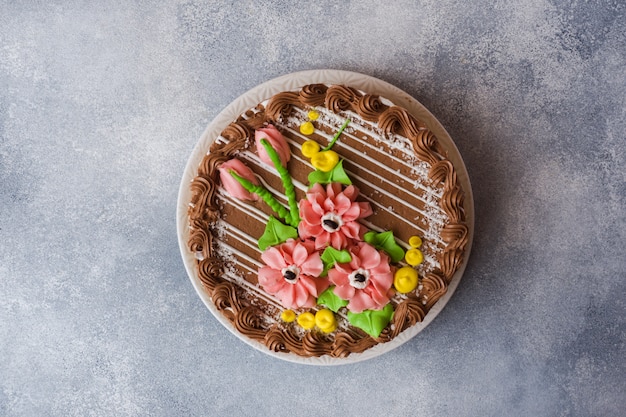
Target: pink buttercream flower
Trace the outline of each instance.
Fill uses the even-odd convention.
[[[341,183],[332,183],[327,185],[325,190],[321,184],[317,183],[306,193],[306,199],[299,201],[299,208],[301,220],[298,228],[301,239],[314,238],[316,249],[321,249],[329,245],[337,249],[344,249],[349,243],[349,239],[361,239],[366,230],[357,220],[373,214],[369,202],[355,202],[359,190],[351,184],[343,192]]]
[[[337,264],[328,273],[329,281],[335,285],[334,293],[341,298],[349,301],[347,308],[354,313],[359,313],[365,310],[380,310],[390,301],[390,290],[393,283],[393,274],[390,267],[388,255],[377,250],[372,246],[364,242],[361,242],[349,248],[352,259],[349,263]]]
[[[312,242],[297,241],[289,238],[284,244],[271,247],[264,251],[261,256],[266,265],[258,270],[258,281],[265,291],[278,297],[284,307],[290,309],[295,309],[303,307],[313,307],[316,303],[316,299],[329,285],[328,279],[319,277],[324,268],[320,255],[315,249]]]
[[[251,170],[238,159],[230,159],[220,165],[219,170],[220,180],[224,189],[233,197],[244,200],[258,200],[258,196],[248,191],[231,175],[230,170],[235,171],[240,176],[258,186],[259,181]]]
[[[265,127],[255,130],[255,141],[258,155],[262,161],[268,164],[273,165],[271,160],[265,149],[261,143],[261,139],[266,139],[279,156],[283,167],[290,159],[290,148],[283,136],[273,125],[270,124]]]

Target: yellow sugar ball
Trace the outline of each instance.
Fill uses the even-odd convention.
[[[304,135],[311,135],[313,132],[314,134],[315,129],[313,125],[310,121],[307,121],[300,125],[300,133],[302,133]]]
[[[319,329],[326,333],[330,333],[336,330],[337,326],[337,323],[333,312],[327,309],[323,309],[318,311],[315,315],[315,323]]]
[[[406,262],[413,267],[422,263],[424,258],[422,252],[418,249],[411,249],[406,252],[405,257]]]
[[[315,316],[310,312],[304,312],[297,317],[297,323],[303,328],[307,330],[314,328],[316,323],[315,318]]]
[[[296,315],[294,311],[290,310],[286,310],[281,313],[281,319],[285,322],[289,323],[293,322],[296,318]]]
[[[311,161],[312,165],[317,169],[324,172],[328,172],[332,170],[336,166],[339,161],[339,157],[337,153],[331,150],[319,152],[312,156]]]
[[[318,119],[319,115],[318,111],[312,110],[308,112],[308,118],[313,121]]]
[[[422,239],[418,236],[411,236],[408,243],[413,248],[419,248],[422,244]]]
[[[394,286],[397,291],[401,293],[407,293],[413,291],[417,287],[418,283],[418,275],[417,271],[413,268],[409,266],[405,266],[397,270],[394,276]]]
[[[306,140],[302,145],[301,150],[304,156],[308,158],[312,157],[319,152],[320,147],[318,143],[316,141],[312,140]]]

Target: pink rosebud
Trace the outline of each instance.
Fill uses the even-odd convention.
[[[255,130],[255,141],[258,155],[262,161],[268,164],[273,165],[271,160],[265,149],[261,143],[261,139],[266,139],[279,156],[283,167],[290,159],[290,151],[289,146],[282,135],[273,125],[270,124],[265,127]]]
[[[258,186],[259,181],[251,170],[238,159],[231,159],[221,164],[219,171],[221,184],[226,191],[233,197],[244,200],[258,200],[258,196],[246,190],[232,175],[230,171],[234,171],[241,177]]]

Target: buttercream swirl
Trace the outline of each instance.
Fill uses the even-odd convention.
[[[198,264],[198,274],[200,279],[207,289],[212,293],[217,285],[222,281],[220,277],[223,271],[222,262],[217,258],[213,257],[209,257],[201,260]]]
[[[236,312],[241,309],[241,305],[236,292],[236,288],[234,284],[229,282],[224,281],[216,285],[212,293],[212,298],[214,303],[219,310],[224,310],[231,309]]]
[[[379,343],[375,339],[368,335],[364,336],[365,337],[355,336],[346,332],[340,332],[335,337],[332,352],[332,356],[339,357],[345,357],[353,353],[361,353]]]
[[[388,107],[380,100],[379,96],[368,94],[364,94],[358,102],[356,110],[360,117],[368,121],[372,122],[376,122],[380,116],[381,113],[385,111]]]
[[[440,159],[437,153],[438,142],[434,134],[428,130],[421,130],[414,136],[410,137],[413,143],[414,150],[418,158],[432,165],[436,164]]]
[[[398,304],[395,308],[393,319],[393,329],[390,335],[391,338],[395,338],[399,334],[405,329],[414,325],[418,322],[421,322],[424,318],[426,314],[421,304],[414,294],[410,296],[410,297]]]
[[[317,331],[310,331],[304,334],[302,341],[302,349],[306,356],[321,356],[330,353],[332,350],[332,341],[322,335],[322,333]]]
[[[426,126],[401,107],[385,105],[378,96],[362,93],[351,87],[339,85],[310,84],[297,91],[282,92],[271,98],[265,107],[259,105],[221,131],[221,140],[214,142],[198,168],[198,175],[191,183],[191,199],[188,211],[190,224],[189,249],[201,255],[198,261],[198,276],[210,295],[214,304],[235,326],[240,333],[263,343],[271,350],[277,352],[290,352],[302,356],[317,356],[328,355],[341,358],[351,354],[363,352],[377,344],[391,340],[410,327],[423,320],[428,311],[447,290],[447,285],[464,258],[464,251],[468,241],[468,228],[464,221],[463,191],[458,182],[454,166],[447,158],[436,137]],[[225,267],[221,258],[215,254],[213,246],[215,222],[220,216],[219,181],[218,168],[226,161],[252,145],[254,130],[271,122],[279,121],[291,115],[294,107],[306,108],[324,106],[334,112],[355,111],[359,117],[376,124],[384,133],[402,135],[411,140],[416,157],[430,165],[429,178],[436,184],[441,184],[443,191],[439,204],[448,217],[440,233],[446,247],[436,256],[441,268],[428,274],[420,280],[422,287],[418,293],[409,293],[404,300],[396,304],[391,324],[375,339],[358,329],[350,328],[327,335],[315,329],[304,333],[295,330],[294,326],[263,320],[265,313],[246,296],[246,290],[222,277]]]
[[[234,323],[237,330],[251,338],[258,341],[264,341],[267,331],[267,330],[263,328],[260,320],[261,312],[255,307],[251,306],[247,306],[240,309],[236,315]]]
[[[420,132],[426,129],[425,125],[419,122],[409,114],[407,110],[397,106],[391,106],[382,113],[378,121],[379,126],[386,134],[395,133],[410,138],[416,137]]]
[[[197,254],[201,254],[201,259],[203,259],[211,256],[213,236],[205,222],[201,220],[194,220],[190,225],[190,235],[189,246],[191,251]]]
[[[274,95],[269,101],[266,108],[266,117],[272,121],[277,121],[287,116],[294,105],[298,105],[300,102],[300,96],[298,92],[284,92]]]
[[[445,277],[448,282],[450,281],[461,263],[463,259],[463,250],[457,247],[447,247],[444,251],[437,256],[438,260],[440,264],[441,270]]]
[[[462,223],[449,223],[444,226],[440,232],[442,239],[452,247],[458,247],[464,249],[468,239],[468,228],[466,224]]]
[[[302,104],[307,105],[312,107],[319,106],[323,105],[325,100],[326,94],[328,87],[324,84],[310,84],[302,88],[300,92],[300,99]]]
[[[447,291],[447,281],[437,274],[435,273],[430,273],[425,276],[420,284],[423,286],[421,293],[422,299],[426,301],[425,307],[428,311]]]
[[[356,106],[357,98],[359,95],[358,91],[350,87],[338,85],[329,87],[326,95],[325,102],[326,107],[336,113],[351,109],[356,110]]]

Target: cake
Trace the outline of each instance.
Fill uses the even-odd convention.
[[[385,98],[344,85],[310,84],[294,91],[283,91],[251,108],[231,123],[213,140],[190,186],[188,249],[196,255],[197,274],[214,305],[242,336],[260,343],[270,351],[307,357],[327,356],[341,358],[364,352],[379,344],[389,342],[424,319],[429,311],[446,292],[454,275],[464,261],[468,239],[463,190],[446,150],[424,122]]]

